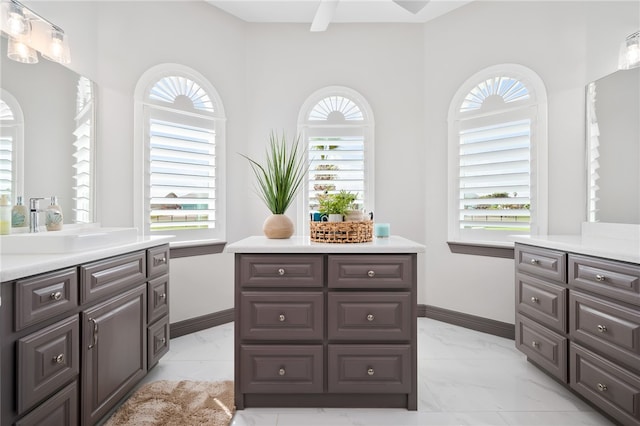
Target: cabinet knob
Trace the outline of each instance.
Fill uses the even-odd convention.
[[[601,333],[603,333],[607,331],[607,327],[604,325],[597,325],[597,330]]]
[[[284,268],[279,268],[278,270],[278,274],[281,276],[285,275],[285,271]]]
[[[50,299],[58,301],[59,300],[62,298],[62,293],[58,291],[50,294]]]
[[[165,345],[166,343],[166,337],[162,337],[160,340],[162,345]]]
[[[537,297],[533,296],[531,298],[531,302],[536,303],[540,302],[539,301],[539,299]]]
[[[606,385],[601,383],[599,383],[598,382],[597,387],[600,392],[608,391],[606,390],[608,389]]]
[[[167,260],[166,256],[164,256],[160,258],[156,257],[154,257],[153,260],[154,266],[156,266],[164,264],[168,261]]]
[[[531,264],[533,265],[537,265],[539,262],[540,261],[534,258],[533,257],[530,261]]]
[[[370,269],[367,273],[368,277],[374,277],[375,275],[375,271],[371,270]]]
[[[601,274],[596,274],[595,279],[599,282],[604,282],[606,280],[606,276],[605,276]]]
[[[367,373],[369,376],[373,376],[375,372],[374,373],[374,369],[370,367],[369,369],[368,367]]]
[[[64,354],[60,354],[58,355],[53,357],[53,362],[55,362],[57,364],[62,364],[64,361]]]
[[[540,346],[540,343],[536,341],[532,341],[532,347],[537,348]]]
[[[367,318],[367,320],[371,322],[371,321],[375,320],[373,319],[375,318],[373,314],[368,314],[366,318]]]
[[[162,293],[159,297],[161,299],[165,300],[167,297],[166,293]]]
[[[286,318],[284,314],[280,314],[279,316],[279,320],[280,322],[284,322],[286,319]]]
[[[278,372],[278,373],[280,376],[284,376],[286,373],[285,369],[284,368],[280,368]]]

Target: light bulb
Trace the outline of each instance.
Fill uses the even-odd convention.
[[[67,42],[63,31],[55,27],[51,29],[51,40],[46,52],[42,52],[43,57],[50,60],[64,64],[70,63],[70,57]]]
[[[27,21],[22,10],[18,6],[13,3],[11,3],[9,14],[7,21],[7,25],[9,34],[13,36],[22,36],[26,34],[29,30],[29,26]]]

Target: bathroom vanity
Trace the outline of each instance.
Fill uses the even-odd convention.
[[[388,238],[378,238],[369,243],[345,244],[315,243],[302,236],[284,240],[270,240],[263,237],[251,237],[227,246],[227,251],[235,253],[235,402],[238,409],[250,407],[404,407],[411,410],[417,410],[417,306],[416,295],[417,253],[425,251],[423,246],[403,238],[394,236]]]
[[[64,254],[2,254],[0,324],[1,424],[22,426],[40,424],[95,425],[122,400],[168,350],[169,346],[169,237],[136,237],[133,241]]]
[[[640,425],[640,243],[638,239],[614,238],[584,235],[577,236],[518,237],[515,249],[516,319],[516,347],[525,354],[529,360],[624,425]]]

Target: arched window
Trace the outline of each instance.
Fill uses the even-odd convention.
[[[14,204],[19,196],[23,195],[23,168],[24,160],[23,156],[24,148],[24,122],[22,110],[18,102],[13,95],[4,89],[0,89],[0,195],[7,195]]]
[[[547,213],[547,110],[546,91],[540,78],[531,70],[515,64],[506,64],[488,68],[474,75],[462,85],[452,100],[449,111],[449,206],[449,237],[450,241],[506,242],[508,235],[546,233]]]
[[[153,67],[141,77],[136,89],[136,121],[141,149],[135,161],[141,161],[144,172],[142,189],[136,192],[136,198],[144,201],[136,220],[142,223],[143,228],[152,233],[164,233],[177,235],[178,240],[224,239],[225,234],[224,193],[224,142],[225,116],[221,100],[213,87],[202,75],[186,67],[172,64]]]
[[[76,128],[74,132],[75,139],[74,144],[74,176],[75,184],[74,189],[75,193],[74,200],[75,223],[89,223],[93,221],[94,215],[94,206],[92,201],[96,197],[92,194],[93,182],[95,178],[94,167],[94,138],[95,127],[93,122],[94,112],[94,83],[82,75],[78,80],[76,104]]]
[[[307,147],[310,166],[304,191],[303,224],[309,212],[318,210],[318,195],[338,192],[342,189],[358,195],[356,201],[359,208],[372,211],[374,207],[373,174],[374,152],[374,122],[372,110],[362,95],[347,87],[331,86],[317,91],[310,96],[301,108],[298,119],[298,131]],[[299,229],[306,229],[305,225]]]

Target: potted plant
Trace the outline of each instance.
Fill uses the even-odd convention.
[[[319,197],[319,210],[321,214],[327,214],[329,222],[339,222],[343,220],[343,217],[347,212],[355,200],[358,195],[342,190],[337,193],[329,194],[324,194]]]
[[[294,230],[293,223],[285,214],[302,185],[303,180],[308,169],[308,164],[306,160],[305,150],[300,147],[300,137],[298,136],[293,144],[288,146],[284,132],[280,139],[276,133],[272,131],[270,135],[270,142],[266,154],[265,165],[261,164],[247,156],[240,154],[249,161],[257,182],[256,188],[258,194],[272,214],[265,221],[263,225],[263,232],[267,238],[282,239],[292,237]]]

